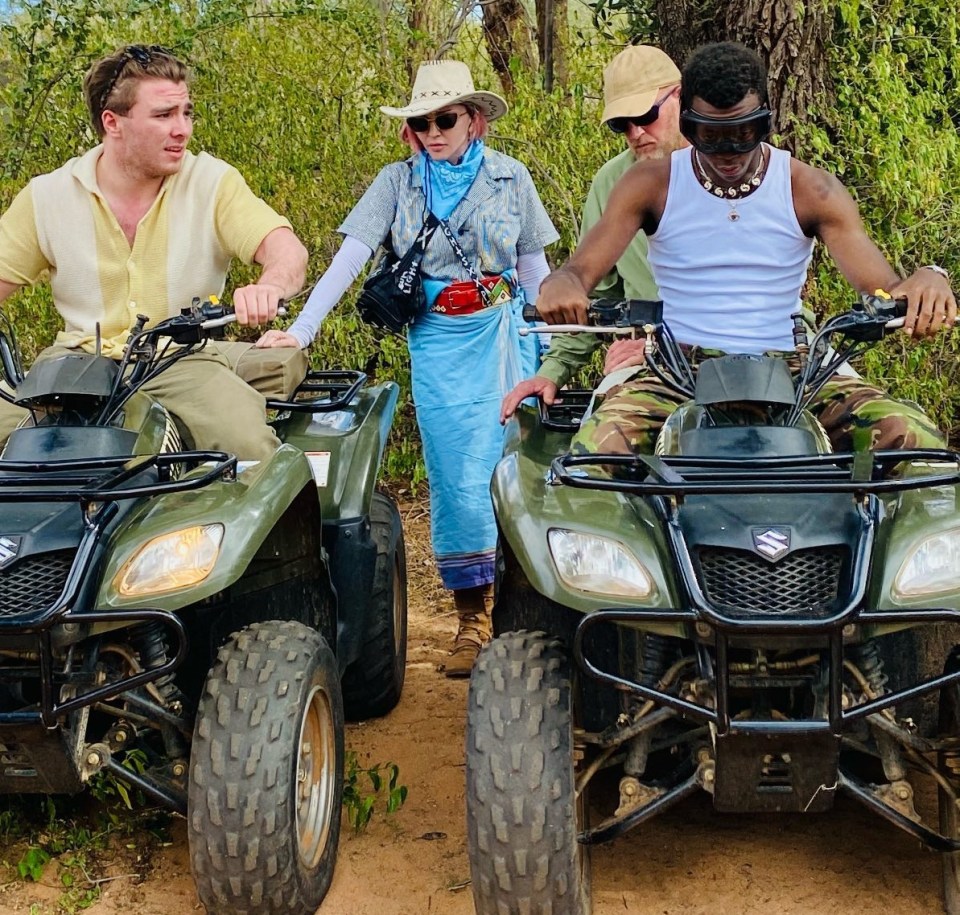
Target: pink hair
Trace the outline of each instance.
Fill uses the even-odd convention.
[[[464,106],[471,115],[471,121],[468,133],[470,140],[484,139],[489,131],[489,123],[484,112],[465,102]],[[417,135],[404,120],[399,134],[400,140],[409,146],[413,154],[421,153],[424,148]]]

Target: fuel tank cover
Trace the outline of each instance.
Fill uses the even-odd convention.
[[[792,405],[796,398],[793,381],[789,368],[783,359],[775,357],[738,354],[709,359],[699,364],[695,394],[695,402],[702,405],[745,401],[771,404]]]
[[[35,363],[16,390],[15,402],[28,406],[41,404],[53,397],[74,397],[78,395],[105,398],[109,396],[118,374],[118,364],[110,358],[83,353],[72,353],[43,359]]]

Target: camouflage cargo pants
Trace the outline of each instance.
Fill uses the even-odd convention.
[[[946,439],[917,405],[890,397],[881,389],[859,378],[835,375],[820,391],[811,405],[811,410],[825,429],[836,452],[946,447]],[[571,446],[572,453],[653,453],[659,432],[667,417],[689,399],[671,390],[653,375],[643,374],[610,389],[599,406],[574,436]]]

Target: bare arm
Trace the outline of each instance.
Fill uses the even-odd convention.
[[[291,296],[301,289],[305,278],[308,255],[306,249],[294,233],[286,227],[279,227],[268,233],[258,247],[253,260],[262,266],[262,272],[256,282],[234,290],[233,301],[238,321],[242,324],[262,324],[275,317],[280,299]]]
[[[909,307],[905,322],[906,332],[920,336],[931,336],[945,326],[952,326],[956,319],[957,303],[946,279],[934,271],[920,269],[904,280],[900,277],[866,233],[856,203],[841,182],[832,175],[793,160],[792,176],[797,217],[804,231],[821,239],[843,275],[859,293],[875,293],[879,288],[893,295],[907,297]]]
[[[19,285],[0,279],[0,304],[7,299],[15,292],[22,287]]]
[[[637,232],[642,229],[654,231],[664,208],[670,168],[669,159],[655,162],[638,164],[627,171],[611,193],[606,210],[597,222],[583,237],[569,261],[543,281],[536,308],[548,323],[585,323],[588,293],[614,266]]]

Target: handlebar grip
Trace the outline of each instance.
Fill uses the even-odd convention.
[[[893,297],[881,289],[872,295],[863,295],[858,306],[854,305],[854,311],[863,311],[867,313],[890,319],[904,317],[908,309],[908,302],[905,296]]]
[[[543,320],[536,308],[535,304],[529,303],[525,303],[522,312],[523,321],[532,322]]]

